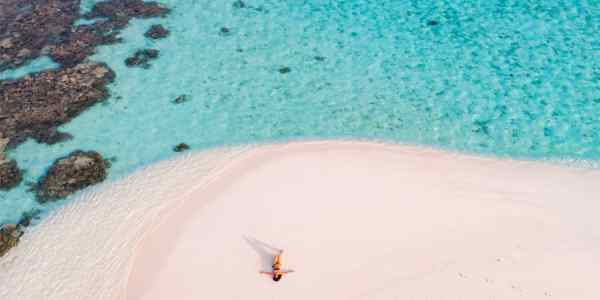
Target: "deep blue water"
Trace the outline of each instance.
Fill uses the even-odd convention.
[[[167,19],[137,20],[121,34],[125,43],[101,47],[93,60],[107,63],[117,74],[117,81],[109,87],[113,96],[105,103],[94,107],[60,129],[73,134],[74,140],[52,146],[40,145],[30,141],[9,153],[27,171],[25,180],[35,182],[55,159],[76,149],[96,150],[108,158],[114,158],[109,179],[114,180],[144,165],[174,156],[173,146],[184,141],[195,150],[224,145],[312,138],[358,138],[427,145],[451,150],[528,159],[600,161],[600,1],[417,1],[383,0],[322,1],[316,0],[245,0],[246,8],[238,9],[232,5],[234,1],[172,0],[162,2],[174,10]],[[17,220],[22,212],[38,206],[23,184],[10,192],[0,192],[0,222]],[[159,49],[161,54],[150,69],[127,68],[122,61],[137,49],[147,47]],[[171,29],[171,36],[154,42],[142,36],[150,25],[160,23]],[[13,77],[51,64],[45,60],[1,77]],[[175,106],[172,100],[183,93],[191,100]],[[85,1],[83,8],[88,9],[94,1]]]

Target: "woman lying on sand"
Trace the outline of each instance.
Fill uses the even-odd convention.
[[[284,275],[295,271],[291,270],[281,270],[281,256],[283,252],[283,250],[279,250],[277,255],[274,256],[274,258],[272,266],[272,272],[261,271],[260,273],[262,274],[266,274],[270,276],[272,276],[273,281],[279,281],[283,276]]]

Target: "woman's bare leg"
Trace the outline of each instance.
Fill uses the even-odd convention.
[[[281,249],[276,249],[278,250],[274,257],[273,263],[272,265],[273,269],[278,268],[280,268],[281,264],[281,256],[283,252],[283,250]]]

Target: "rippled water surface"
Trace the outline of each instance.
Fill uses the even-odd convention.
[[[245,0],[244,8],[234,4],[235,0],[159,1],[174,9],[167,19],[135,20],[121,35],[125,43],[101,47],[93,60],[107,63],[118,75],[110,88],[112,95],[107,102],[96,106],[60,129],[75,136],[71,141],[51,146],[28,142],[9,153],[27,171],[26,180],[34,182],[55,159],[76,149],[95,150],[114,161],[109,178],[118,178],[141,166],[176,155],[172,147],[184,141],[194,149],[233,144],[307,138],[361,138],[430,145],[454,150],[531,159],[571,159],[596,161],[600,159],[600,1],[434,1],[370,0],[325,1],[313,0]],[[26,184],[10,192],[0,192],[0,221],[14,221],[24,211],[37,206]],[[148,69],[126,67],[123,61],[140,47],[160,49],[160,58]],[[151,24],[162,24],[172,32],[168,38],[156,41],[145,38],[143,34]],[[174,104],[172,100],[186,94],[188,102]],[[42,61],[31,66],[32,70],[51,63]],[[88,9],[95,1],[85,1],[82,9]]]

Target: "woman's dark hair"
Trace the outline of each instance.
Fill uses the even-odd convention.
[[[273,280],[275,281],[279,281],[282,277],[282,275],[280,274],[274,274],[273,276]]]

